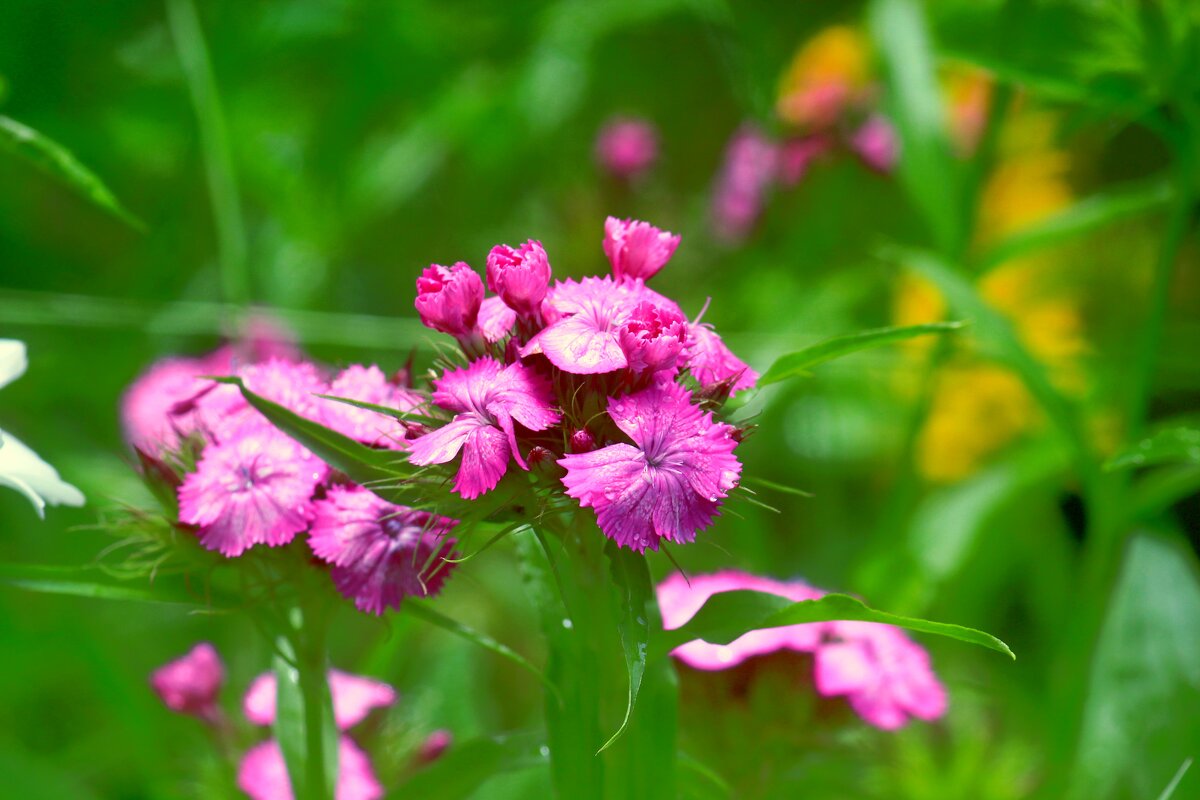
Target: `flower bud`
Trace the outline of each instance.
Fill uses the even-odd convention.
[[[465,262],[458,262],[451,267],[434,264],[430,265],[416,281],[417,291],[415,306],[424,324],[432,329],[458,337],[466,337],[471,335],[475,327],[480,306],[483,300],[484,290],[482,280]]]
[[[215,719],[218,712],[216,702],[217,695],[224,679],[224,668],[219,656],[212,644],[200,643],[179,659],[165,664],[153,673],[150,680],[152,687],[168,708],[175,712],[192,715],[209,720]]]
[[[674,310],[643,301],[639,303],[618,330],[620,345],[627,358],[629,368],[633,373],[656,372],[674,368],[687,342],[688,322],[683,316]]]
[[[596,443],[593,434],[586,428],[581,428],[572,433],[570,439],[571,453],[583,453],[592,451],[595,447]]]
[[[680,237],[644,222],[630,219],[623,220],[608,216],[606,220],[603,248],[611,263],[614,276],[619,280],[640,278],[646,280],[653,276],[669,261],[680,241]]]
[[[453,735],[447,729],[440,729],[431,733],[420,746],[417,756],[418,761],[422,764],[429,764],[437,760],[453,743]]]
[[[546,253],[540,241],[530,240],[516,249],[503,244],[495,246],[488,255],[487,262],[488,287],[500,297],[508,307],[525,316],[531,316],[537,312],[546,294],[552,271]]]
[[[527,465],[532,468],[537,465],[551,461],[554,457],[553,452],[543,446],[537,445],[531,448],[526,458]]]
[[[596,144],[596,157],[601,166],[614,177],[621,180],[630,180],[635,178],[653,165],[658,155],[657,133],[653,125],[645,120],[634,118],[616,118],[606,124],[599,134]]]

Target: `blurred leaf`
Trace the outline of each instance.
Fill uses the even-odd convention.
[[[5,584],[40,593],[64,595],[98,599],[125,600],[149,603],[176,604],[211,609],[218,607],[213,605],[210,597],[199,597],[187,591],[186,587],[160,577],[152,582],[148,578],[145,586],[133,586],[111,580],[100,580],[90,577],[95,571],[86,567],[68,567],[40,565],[0,564],[0,584]]]
[[[666,633],[666,649],[671,650],[690,641],[701,639],[714,644],[726,644],[753,630],[816,622],[852,620],[883,623],[921,632],[934,634],[989,648],[1016,658],[1004,642],[988,634],[968,627],[900,616],[871,609],[856,598],[841,594],[828,594],[817,600],[795,602],[775,594],[746,590],[736,590],[713,594],[690,620],[682,626]]]
[[[629,684],[628,699],[624,717],[619,728],[600,749],[601,753],[616,742],[626,730],[634,710],[645,670],[650,634],[647,606],[654,601],[654,592],[644,555],[617,547],[614,542],[608,540],[605,551],[610,563],[611,574],[617,591],[619,608],[617,623],[623,649]]]
[[[703,763],[686,753],[680,752],[677,755],[677,763],[680,768],[682,796],[691,800],[729,800],[733,795],[731,786],[716,773]]]
[[[278,640],[278,650],[274,659],[274,672],[276,680],[276,713],[272,731],[283,754],[294,795],[301,800],[332,797],[338,774],[338,747],[339,735],[333,714],[332,697],[327,678],[328,667],[323,658],[316,663],[306,662],[304,671],[298,670],[299,655],[288,637],[282,636]],[[309,763],[313,756],[311,745],[316,735],[309,736],[308,726],[314,717],[320,721],[320,757],[324,762],[322,774],[325,786],[313,785]],[[312,702],[319,704],[319,711],[312,715],[307,705]],[[307,687],[304,682],[313,682]]]
[[[1151,471],[1134,485],[1133,510],[1130,515],[1130,519],[1152,519],[1160,514],[1163,510],[1200,491],[1200,466],[1182,466]]]
[[[145,230],[144,224],[122,206],[115,196],[97,176],[77,160],[73,154],[57,143],[34,130],[4,115],[0,115],[0,147],[28,160],[84,197],[138,230]]]
[[[1161,431],[1112,457],[1105,463],[1105,470],[1112,471],[1170,463],[1200,464],[1200,429],[1185,427],[1173,427]]]
[[[1083,800],[1153,796],[1182,761],[1200,751],[1200,630],[1200,589],[1194,556],[1181,540],[1141,532],[1130,541],[1122,570],[1114,589],[1092,661],[1088,695],[1077,753],[1071,797]]]
[[[1190,768],[1193,762],[1193,758],[1189,757],[1181,764],[1179,769],[1175,774],[1170,782],[1159,796],[1157,800],[1170,800],[1173,796],[1180,783]]]
[[[966,232],[958,172],[947,141],[942,95],[935,78],[932,47],[924,18],[923,6],[914,0],[874,0],[868,13],[870,31],[884,62],[890,115],[897,128],[900,141],[899,177],[923,215],[939,250],[944,253],[956,253],[964,241]]]
[[[848,354],[924,335],[945,333],[955,331],[963,327],[964,322],[952,321],[875,329],[832,338],[795,352],[782,356],[775,361],[758,380],[757,385],[761,387],[806,374],[809,368]]]
[[[388,793],[387,798],[402,800],[417,798],[424,800],[463,800],[475,796],[475,792],[497,774],[545,766],[549,760],[544,733],[531,731],[483,737],[462,742],[456,742],[433,764],[422,769]]]

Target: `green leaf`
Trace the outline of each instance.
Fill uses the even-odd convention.
[[[966,324],[958,320],[905,326],[879,328],[831,338],[795,352],[787,354],[776,360],[758,380],[757,385],[761,387],[803,375],[812,367],[848,354],[925,335],[946,333],[960,330]]]
[[[1158,800],[1170,800],[1173,796],[1180,783],[1190,768],[1193,762],[1193,758],[1189,756],[1181,765],[1170,782],[1158,796]]]
[[[390,416],[400,421],[409,421],[425,424],[441,425],[442,421],[435,418],[355,399],[326,394],[316,394],[317,397]]]
[[[1092,660],[1087,697],[1070,798],[1097,800],[1119,797],[1151,797],[1158,793],[1166,780],[1185,759],[1200,751],[1200,629],[1200,585],[1195,558],[1181,539],[1140,532],[1130,541]]]
[[[609,560],[612,578],[618,594],[618,629],[624,654],[629,683],[628,699],[624,717],[619,728],[600,749],[601,753],[616,742],[626,730],[634,711],[646,666],[650,634],[648,605],[655,602],[654,591],[644,555],[620,548],[610,540],[604,549]]]
[[[830,594],[816,600],[794,602],[778,595],[748,590],[735,590],[712,595],[695,615],[684,626],[667,632],[665,639],[667,651],[693,640],[700,639],[716,644],[726,644],[753,630],[806,623],[850,620],[882,623],[946,637],[992,649],[1016,658],[1004,642],[988,634],[968,627],[900,616],[871,609],[856,598],[841,594]]]
[[[327,666],[322,659],[304,663],[301,670],[296,648],[287,636],[282,636],[277,639],[278,650],[274,659],[274,672],[276,679],[276,711],[273,732],[283,754],[294,795],[299,800],[315,800],[332,797],[338,773],[338,734],[333,715],[332,698],[327,679]],[[310,743],[320,741],[322,769],[314,771]],[[319,739],[308,731],[308,726],[315,721],[320,727]],[[307,706],[315,702],[319,708],[315,713]],[[313,785],[318,779],[322,785]]]
[[[90,598],[184,605],[199,608],[214,608],[209,598],[196,596],[188,592],[185,587],[160,578],[150,585],[130,585],[109,579],[97,579],[93,577],[94,571],[87,568],[40,565],[0,564],[0,583],[36,592]]]
[[[145,225],[122,206],[115,196],[97,176],[77,160],[71,152],[57,143],[34,130],[4,115],[0,115],[0,147],[28,160],[90,201],[140,231],[145,231]]]
[[[547,752],[544,732],[530,731],[483,737],[455,743],[437,760],[394,788],[387,796],[391,800],[409,800],[414,797],[426,800],[467,800],[490,779],[498,774],[546,766]]]
[[[1115,455],[1107,461],[1104,467],[1106,471],[1112,471],[1171,463],[1200,464],[1200,429],[1188,427],[1173,427],[1162,430],[1131,447]]]

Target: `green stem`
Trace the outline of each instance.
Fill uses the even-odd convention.
[[[296,800],[333,800],[338,768],[338,734],[334,723],[331,694],[327,679],[328,670],[327,643],[328,620],[323,609],[315,605],[298,606],[290,611],[287,630],[278,634],[275,667],[277,690],[275,736],[281,747]]]

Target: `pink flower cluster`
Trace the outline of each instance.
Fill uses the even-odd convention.
[[[499,244],[487,257],[487,285],[497,296],[485,298],[483,279],[462,262],[450,268],[432,264],[417,281],[416,307],[425,325],[456,337],[468,361],[464,366],[445,370],[434,382],[432,401],[445,423],[410,441],[409,461],[418,466],[454,463],[454,490],[466,499],[494,490],[513,464],[524,471],[543,464],[582,507],[593,508],[602,531],[620,545],[640,551],[658,548],[661,541],[689,542],[716,517],[720,504],[737,485],[741,466],[733,454],[740,434],[699,406],[698,397],[715,401],[753,385],[758,375],[728,349],[710,325],[688,320],[676,303],[648,287],[647,282],[672,258],[680,237],[640,221],[608,218],[602,247],[613,269],[609,276],[551,281],[551,267],[543,245],[533,240],[517,248]]]
[[[248,403],[236,386],[215,383],[203,376],[233,372],[248,388],[296,413],[372,447],[402,452],[411,446],[415,428],[388,415],[320,397],[324,394],[411,412],[425,402],[423,396],[389,378],[376,366],[353,365],[329,379],[314,363],[273,357],[238,368],[220,356],[201,359],[170,359],[154,365],[127,393],[123,413],[129,437],[158,475],[170,475],[177,492],[179,523],[194,529],[202,546],[233,559],[256,545],[283,546],[303,534],[316,557],[328,565],[335,587],[361,610],[376,614],[398,606],[405,595],[426,596],[437,594],[449,573],[453,521],[388,503],[346,479],[279,430]]]
[[[672,654],[686,665],[703,670],[729,669],[753,657],[785,649],[813,655],[815,688],[823,696],[845,696],[856,713],[870,724],[889,731],[902,727],[912,718],[934,720],[946,713],[947,694],[931,668],[928,654],[898,628],[885,624],[853,621],[835,621],[752,631],[724,646],[696,640],[678,647]],[[656,588],[665,628],[674,630],[687,622],[714,593],[745,589],[776,594],[798,602],[820,598],[826,593],[800,582],[782,582],[733,570],[688,578],[676,572]]]

